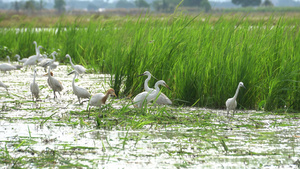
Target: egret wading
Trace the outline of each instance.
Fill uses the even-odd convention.
[[[102,104],[105,104],[110,95],[113,95],[117,97],[117,95],[115,93],[114,89],[110,88],[106,93],[107,94],[99,93],[98,93],[92,96],[89,103],[89,115],[90,113],[90,106],[95,106],[101,108]]]
[[[9,63],[6,63],[0,64],[0,71],[3,71],[5,74],[7,71],[16,70],[17,69],[16,66],[10,64],[10,61],[9,56],[7,56],[8,60]]]
[[[134,107],[142,108],[143,106],[143,104],[145,104],[155,99],[159,93],[160,92],[159,85],[165,86],[167,88],[171,90],[164,80],[160,80],[155,83],[155,90],[152,92],[151,93],[146,91],[144,92],[139,93],[133,100]]]
[[[15,68],[19,70],[20,69],[24,66],[21,65],[11,65],[13,66],[17,67]],[[8,63],[11,64],[10,59],[9,55],[8,57],[7,55]]]
[[[70,62],[71,65],[74,70],[77,71],[78,74],[81,74],[85,73],[86,69],[87,68],[85,68],[81,65],[74,65],[72,62],[72,60],[69,54],[66,54],[66,58],[69,58]],[[74,71],[70,73],[69,74],[75,73],[74,72]]]
[[[51,53],[51,55],[53,58],[54,59],[46,58],[41,61],[41,63],[40,61],[38,65],[42,67],[43,67],[45,72],[47,71],[47,67],[50,66],[51,70],[56,68],[59,64],[58,62],[55,62],[55,55],[58,53],[55,51]]]
[[[33,81],[30,85],[30,89],[32,96],[32,98],[33,102],[35,97],[36,100],[36,102],[39,97],[39,87],[37,83],[36,82],[36,74],[37,70],[35,68],[34,70],[34,74]]]
[[[29,57],[26,62],[25,61],[23,65],[25,66],[28,65],[36,65],[38,61],[38,60],[41,56],[40,53],[40,49],[44,47],[40,46],[37,48],[37,54]]]
[[[164,105],[171,105],[172,103],[172,102],[164,93],[160,93],[160,94],[157,99],[155,103],[155,104]],[[152,93],[155,89],[149,87],[148,84],[149,80],[150,80],[152,75],[151,74],[149,71],[146,71],[142,74],[137,76],[147,76],[147,78],[144,83],[144,88],[146,92],[148,92]]]
[[[47,81],[49,86],[50,86],[53,91],[54,95],[54,99],[57,98],[56,93],[54,92],[58,92],[60,95],[60,93],[63,89],[62,83],[53,77],[52,78],[53,74],[54,73],[50,72],[50,67],[48,67],[48,74],[47,72],[48,77]]]
[[[5,88],[8,93],[8,87],[10,86],[5,85],[1,80],[0,82],[0,87],[1,87]]]
[[[20,61],[20,55],[16,54],[15,57],[17,58],[18,62],[24,63],[29,59],[27,58],[22,58]]]
[[[227,115],[227,116],[229,115],[229,111],[232,110],[233,110],[233,114],[234,116],[234,112],[237,106],[237,101],[236,101],[239,91],[240,87],[246,88],[245,87],[243,83],[244,82],[239,82],[235,95],[231,98],[230,98],[226,101]]]
[[[77,96],[79,104],[81,104],[80,102],[80,98],[88,98],[88,100],[91,96],[90,94],[86,89],[75,85],[75,80],[77,75],[78,77],[78,74],[75,70],[73,81],[72,83],[73,93]]]

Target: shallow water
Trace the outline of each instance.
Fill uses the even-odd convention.
[[[280,114],[251,111],[240,111],[232,118],[226,118],[226,111],[200,108],[190,108],[168,107],[166,111],[177,117],[183,117],[187,119],[191,117],[199,117],[199,120],[205,122],[208,117],[207,124],[200,125],[186,124],[170,124],[166,125],[160,124],[148,124],[136,130],[129,126],[123,126],[119,124],[108,129],[102,128],[97,128],[94,117],[87,118],[87,101],[82,105],[78,105],[77,97],[72,93],[72,85],[73,75],[66,75],[72,69],[68,66],[61,65],[53,71],[54,77],[62,82],[64,89],[58,99],[54,100],[52,90],[48,87],[44,69],[37,66],[38,71],[37,82],[40,86],[41,102],[32,102],[29,86],[33,79],[33,73],[32,68],[25,68],[5,74],[1,72],[1,81],[10,86],[8,95],[4,89],[0,87],[0,104],[2,108],[0,115],[0,158],[9,153],[9,159],[27,158],[32,159],[39,157],[48,160],[48,167],[70,166],[75,165],[94,168],[179,168],[187,167],[192,168],[272,168],[276,167],[287,168],[298,168],[296,161],[300,159],[300,127],[299,115],[287,114]],[[85,74],[76,81],[76,85],[87,88],[93,94],[106,91],[109,87],[111,76],[102,74]],[[112,109],[120,109],[130,101],[117,98],[113,98],[107,102],[112,103]],[[37,161],[31,160],[23,167],[44,167]],[[14,163],[2,162],[1,167],[12,167]],[[49,157],[53,157],[53,163],[49,163]],[[105,116],[102,121],[110,121]],[[72,112],[83,112],[78,114]]]

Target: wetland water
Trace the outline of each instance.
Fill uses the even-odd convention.
[[[41,102],[32,102],[29,86],[33,79],[33,72],[31,68],[24,68],[20,70],[12,71],[5,74],[1,72],[1,81],[10,86],[8,96],[4,88],[0,88],[0,103],[2,108],[0,115],[0,167],[23,167],[27,168],[48,167],[63,167],[118,168],[181,168],[185,167],[192,168],[273,168],[279,166],[283,168],[298,168],[300,164],[300,125],[299,114],[293,113],[284,113],[278,114],[269,112],[245,111],[238,111],[233,118],[226,118],[226,111],[189,107],[164,107],[157,109],[152,107],[144,114],[139,114],[130,104],[129,100],[117,98],[108,99],[109,106],[102,111],[110,113],[99,118],[101,125],[97,125],[96,114],[99,110],[95,108],[91,109],[94,116],[87,117],[87,101],[80,105],[72,91],[72,85],[73,75],[68,76],[67,72],[71,71],[70,67],[61,65],[54,71],[54,77],[62,82],[64,89],[55,101],[52,90],[48,87],[44,69],[37,66],[37,82],[40,87]],[[76,85],[87,88],[92,94],[103,92],[109,88],[110,76],[101,74],[85,74],[76,81]]]

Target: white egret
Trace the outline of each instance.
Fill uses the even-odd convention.
[[[105,104],[110,95],[113,95],[117,97],[115,93],[114,89],[110,88],[106,93],[107,94],[99,93],[98,93],[94,95],[90,98],[89,107],[89,113],[90,111],[90,106],[95,106],[101,108],[102,104]]]
[[[171,90],[164,80],[160,80],[155,83],[155,90],[151,92],[147,92],[147,91],[139,93],[133,100],[134,107],[138,107],[139,108],[143,107],[143,104],[146,103],[147,103],[155,99],[159,93],[160,92],[159,85],[165,86],[167,88]]]
[[[51,54],[53,58],[54,59],[46,58],[41,61],[41,63],[40,61],[38,65],[44,68],[45,72],[47,71],[47,67],[50,66],[51,69],[55,69],[59,64],[58,62],[55,62],[55,55],[58,53],[55,51],[51,53]]]
[[[37,56],[38,54],[38,49],[37,42],[35,41],[33,41],[34,46],[35,44],[35,50]]]
[[[48,56],[45,54],[41,55],[41,53],[37,60],[37,63],[39,63],[45,59],[47,59]]]
[[[6,73],[6,71],[16,70],[17,69],[16,66],[10,64],[10,61],[9,56],[7,56],[9,63],[6,63],[0,64],[0,71],[4,71],[2,72]]]
[[[56,96],[55,92],[58,92],[60,95],[60,93],[63,89],[62,83],[58,80],[53,77],[52,78],[53,74],[54,73],[50,72],[50,67],[48,67],[48,74],[47,72],[48,77],[47,81],[49,86],[50,86],[53,91],[54,95],[54,99],[58,97]]]
[[[12,65],[16,67],[17,70],[18,68],[18,70],[22,68],[24,66],[20,65]],[[10,59],[9,55],[8,57],[7,55],[8,63],[11,64]]]
[[[27,58],[22,58],[20,61],[20,55],[16,54],[15,57],[17,57],[18,62],[24,63],[29,59]]]
[[[44,55],[40,55],[40,50],[38,46],[37,45],[36,41],[34,41],[33,44],[35,45],[35,49],[36,55],[39,55],[37,59],[38,62],[42,61],[45,57],[46,56],[47,59],[47,57],[48,56]],[[33,56],[35,56],[34,54]]]
[[[72,60],[69,54],[66,54],[66,58],[69,58],[70,60],[70,61],[72,68],[80,74],[81,74],[85,73],[86,69],[87,68],[85,68],[81,65],[74,65],[72,62]]]
[[[10,87],[4,84],[4,83],[0,81],[0,87],[1,87],[5,88],[8,93],[8,87]]]
[[[2,64],[0,64],[0,70],[6,73],[8,71],[14,70],[18,69],[14,66],[10,64],[4,63]]]
[[[35,80],[36,80],[36,74],[37,70],[35,68],[34,70],[34,74],[33,81],[30,85],[30,90],[32,94],[32,98],[34,102],[34,97],[36,100],[36,102],[39,97],[39,87]]]
[[[172,101],[163,93],[161,93],[158,97],[155,103],[161,105],[168,105],[172,104]],[[147,77],[147,78],[144,83],[144,88],[146,92],[148,92],[152,93],[154,90],[153,88],[149,88],[148,83],[151,78],[152,75],[151,74],[149,71],[146,71],[142,74],[138,76],[142,76],[146,75]]]
[[[227,115],[227,116],[229,115],[229,111],[232,110],[233,110],[233,116],[234,114],[235,108],[237,107],[237,103],[236,101],[240,87],[244,87],[245,88],[244,84],[242,83],[244,82],[239,82],[235,95],[231,98],[230,98],[226,101]]]
[[[36,64],[38,60],[41,56],[40,53],[40,49],[44,47],[40,46],[37,48],[37,54],[29,57],[26,62],[25,61],[23,65],[25,66],[28,65],[36,65]]]
[[[80,102],[80,98],[88,98],[88,100],[91,96],[90,94],[86,89],[75,85],[75,79],[77,75],[78,77],[78,74],[75,70],[75,73],[72,84],[73,92],[77,97],[78,99],[79,104],[81,104]]]
[[[39,51],[36,41],[33,41],[33,43],[35,46],[35,55],[29,56],[31,57],[37,55],[38,55]],[[29,57],[28,56],[28,58],[29,58]]]
[[[48,67],[50,61],[51,63],[52,59],[45,57],[45,58],[41,60],[38,64],[38,66],[40,66],[44,68],[45,72],[47,71],[47,67]]]

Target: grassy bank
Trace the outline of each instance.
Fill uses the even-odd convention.
[[[287,108],[300,111],[299,66],[299,30],[297,26],[300,20],[296,18],[280,17],[256,18],[255,22],[249,17],[234,16],[227,15],[218,17],[204,16],[176,16],[172,15],[163,17],[122,17],[106,19],[99,17],[77,17],[74,22],[68,24],[63,20],[67,19],[62,17],[49,29],[35,30],[35,23],[17,27],[19,29],[1,29],[0,46],[6,46],[12,55],[18,53],[23,57],[34,55],[34,46],[31,42],[36,41],[46,49],[42,52],[49,53],[60,48],[59,62],[69,63],[64,56],[68,53],[73,59],[75,63],[79,63],[101,72],[114,74],[115,78],[112,84],[119,96],[133,96],[142,91],[145,78],[136,76],[148,69],[157,79],[164,79],[173,91],[162,89],[164,93],[173,99],[175,105],[193,105],[203,107],[224,108],[226,99],[234,95],[238,82],[243,81],[247,89],[241,89],[238,99],[239,107],[247,109],[255,109],[264,108],[268,110]],[[156,80],[152,79],[149,86],[153,86]],[[0,55],[3,59],[5,54]]]

